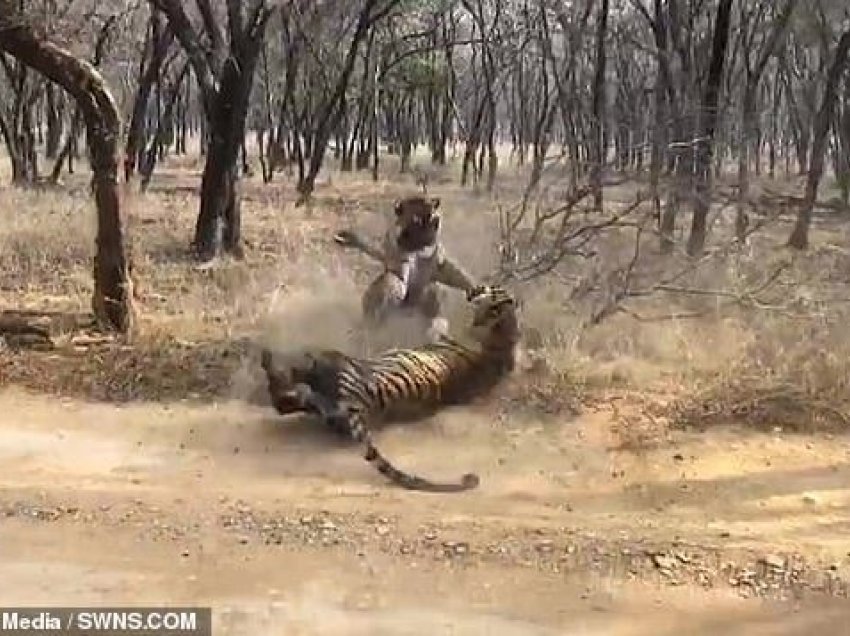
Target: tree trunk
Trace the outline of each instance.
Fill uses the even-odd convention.
[[[143,192],[147,190],[163,147],[163,141],[168,135],[168,127],[173,127],[175,107],[184,81],[189,70],[189,62],[184,62],[182,69],[167,89],[163,91],[161,82],[158,82],[158,92],[162,93],[157,98],[158,105],[157,110],[157,125],[147,149],[143,147],[138,147],[138,154],[142,157],[139,168],[140,180],[140,190]],[[125,170],[129,159],[125,157]],[[164,102],[165,109],[162,108]]]
[[[813,139],[810,155],[810,163],[803,200],[792,232],[787,243],[790,247],[803,250],[808,246],[808,233],[819,184],[823,174],[825,155],[830,128],[837,99],[837,87],[848,61],[848,50],[850,50],[850,30],[844,32],[836,48],[833,60],[827,74],[827,78],[821,104],[815,119]]]
[[[605,146],[604,140],[605,136],[604,126],[606,109],[605,100],[605,80],[606,66],[605,41],[609,8],[609,0],[602,0],[597,18],[596,49],[596,65],[593,83],[593,113],[591,123],[591,141],[590,146],[592,154],[590,176],[590,184],[593,191],[594,209],[601,212],[603,206],[602,177],[602,168],[604,160]]]
[[[712,53],[704,96],[702,101],[700,135],[696,149],[695,184],[694,193],[692,225],[687,248],[687,253],[692,256],[701,254],[705,245],[707,217],[711,202],[712,172],[712,158],[715,130],[718,119],[718,103],[724,64],[729,36],[732,0],[720,0],[717,10],[713,36]]]
[[[749,194],[750,181],[749,176],[749,168],[750,146],[752,142],[752,131],[755,125],[756,113],[756,86],[759,78],[751,78],[745,86],[742,107],[742,136],[740,145],[738,149],[738,192],[735,222],[735,239],[740,243],[744,243],[749,222],[747,211],[750,207]]]
[[[203,37],[195,30],[182,2],[175,0],[149,0],[151,4],[162,11],[167,17],[170,27],[186,54],[200,88],[205,128],[202,139],[205,145],[206,163],[202,181],[200,209],[192,243],[198,257],[205,262],[213,259],[222,248],[238,257],[243,256],[240,241],[241,220],[237,186],[239,153],[244,140],[247,114],[254,74],[268,22],[275,10],[262,0],[246,3],[235,0],[227,0],[228,47],[208,1],[197,3],[205,30]]]
[[[239,155],[245,135],[245,125],[253,80],[253,73],[259,51],[257,43],[256,52],[239,62],[229,57],[225,62],[214,111],[208,122],[210,139],[202,181],[200,210],[196,225],[194,245],[201,260],[210,260],[222,249],[238,258],[242,258],[241,235],[241,207],[238,200]]]
[[[745,242],[748,225],[749,193],[749,165],[750,151],[755,139],[756,161],[760,158],[760,143],[757,132],[758,127],[756,106],[757,94],[760,81],[768,62],[784,36],[797,0],[786,0],[775,21],[771,32],[761,49],[754,68],[750,69],[748,57],[745,59],[747,80],[745,85],[742,103],[742,135],[738,160],[739,186],[735,226],[736,240],[740,243]],[[773,170],[773,138],[771,135],[771,154],[770,169]],[[744,51],[743,55],[748,56],[750,51]],[[756,174],[760,172],[757,162]]]
[[[97,246],[94,262],[94,292],[92,304],[96,319],[104,327],[127,333],[134,323],[130,262],[125,250],[117,176],[118,172],[118,142],[120,138],[120,116],[115,102],[102,77],[93,66],[75,57],[65,50],[38,38],[31,28],[14,18],[5,26],[0,27],[0,48],[60,85],[73,95],[82,111],[87,127],[87,136],[93,174],[93,184],[98,217]],[[0,5],[0,14],[5,13],[3,5]]]
[[[58,153],[63,130],[63,121],[61,104],[62,96],[56,89],[55,85],[51,83],[46,87],[46,119],[47,129],[46,133],[45,156],[49,159],[55,159]]]
[[[316,179],[321,169],[328,143],[334,131],[338,128],[342,114],[342,105],[356,61],[358,51],[372,24],[398,4],[397,0],[390,2],[374,16],[372,11],[378,3],[377,0],[366,0],[358,18],[357,24],[349,46],[343,66],[331,96],[320,112],[311,141],[311,150],[309,164],[306,174],[298,183],[299,203],[305,203],[310,197],[314,189]]]
[[[207,152],[201,187],[201,207],[196,223],[194,246],[201,260],[206,261],[211,260],[222,248],[233,253],[237,258],[242,256],[239,240],[241,225],[240,209],[236,200],[239,175],[239,170],[235,156],[238,152],[238,144],[235,152],[224,143],[211,143]]]
[[[82,126],[82,114],[79,106],[76,107],[69,126],[67,137],[62,147],[57,156],[49,179],[52,184],[58,184],[61,176],[63,164],[67,161],[69,166],[69,172],[73,173],[71,156],[72,154],[73,146]]]
[[[666,28],[663,24],[663,12],[661,0],[654,0],[654,15],[651,21],[658,56],[653,93],[653,112],[654,122],[652,126],[652,143],[650,159],[650,194],[652,202],[652,214],[659,232],[661,228],[662,214],[660,186],[660,179],[662,167],[664,160],[664,150],[667,137],[665,123],[668,119],[665,97],[668,93],[667,83],[669,70],[665,67],[667,51]],[[668,249],[672,250],[672,228],[670,228]],[[662,241],[666,238],[662,235]]]
[[[842,203],[846,211],[850,208],[850,81],[845,81],[845,96],[841,115],[836,120],[836,150],[834,160],[834,169]]]
[[[152,8],[152,14],[150,20],[150,60],[146,69],[140,68],[137,89],[126,139],[124,163],[125,181],[130,180],[136,168],[136,162],[144,146],[144,132],[150,94],[154,84],[161,80],[161,71],[165,57],[173,39],[173,35],[164,23],[159,12]]]

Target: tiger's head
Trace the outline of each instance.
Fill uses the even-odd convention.
[[[396,230],[397,228],[396,243],[398,248],[405,252],[416,252],[436,245],[439,237],[440,217],[438,210],[441,199],[432,197],[412,196],[400,200],[395,204]]]
[[[473,314],[470,335],[486,348],[505,349],[513,349],[518,342],[520,337],[519,324],[517,312],[518,304],[514,297],[503,288],[498,286],[485,286],[481,285],[474,288],[468,292],[467,297],[472,306]]]

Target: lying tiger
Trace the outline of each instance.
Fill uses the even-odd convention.
[[[439,199],[414,196],[402,199],[395,204],[395,224],[385,235],[381,247],[374,246],[353,231],[345,230],[337,233],[334,238],[340,246],[354,248],[383,264],[384,270],[367,288],[362,297],[362,308],[367,321],[373,325],[380,325],[392,314],[411,310],[428,322],[428,340],[433,341],[448,333],[448,322],[442,315],[437,283],[469,293],[475,284],[468,275],[447,256],[439,238],[440,226]]]
[[[262,352],[262,366],[265,371],[273,404],[279,413],[309,412],[319,415],[324,422],[339,432],[349,435],[364,447],[364,458],[394,483],[407,489],[434,492],[457,492],[474,488],[480,483],[477,474],[465,474],[458,482],[441,483],[407,473],[396,467],[382,455],[373,442],[369,421],[377,415],[390,416],[400,407],[419,406],[425,411],[434,410],[444,405],[464,403],[491,390],[513,370],[519,334],[516,304],[513,298],[502,288],[480,286],[469,291],[468,298],[472,305],[473,316],[469,336],[474,342],[469,346],[448,338],[416,348],[390,350],[371,359],[355,358],[334,350],[306,353],[302,360],[292,364],[277,366],[274,353],[265,348]]]

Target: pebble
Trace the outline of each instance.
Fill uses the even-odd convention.
[[[454,547],[454,552],[457,554],[464,554],[468,552],[469,548],[469,546],[465,543],[457,543]]]

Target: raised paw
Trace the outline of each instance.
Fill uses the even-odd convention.
[[[348,247],[352,247],[358,245],[358,237],[353,231],[347,230],[342,230],[334,234],[333,239],[337,244]]]
[[[487,293],[489,287],[485,285],[475,285],[467,291],[466,297],[467,301],[471,301],[483,294]]]

